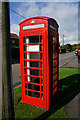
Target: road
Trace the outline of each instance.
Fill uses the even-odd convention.
[[[75,54],[74,52],[70,52],[70,53],[59,54],[59,66],[62,65],[71,59],[74,58]]]
[[[59,67],[62,68],[80,68],[79,64],[78,63],[78,58],[79,57],[75,56],[75,52],[69,52],[71,53],[60,54],[59,57]]]

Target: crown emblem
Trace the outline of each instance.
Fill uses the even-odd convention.
[[[35,23],[35,20],[32,20],[31,23]]]

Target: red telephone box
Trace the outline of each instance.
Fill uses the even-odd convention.
[[[25,103],[40,107],[47,109],[48,109],[53,106],[54,100],[55,102],[55,97],[57,92],[58,78],[58,54],[59,42],[58,25],[56,21],[54,19],[46,17],[34,17],[27,19],[20,23],[19,41],[20,45],[20,61],[21,75],[21,79],[22,97],[22,101]]]

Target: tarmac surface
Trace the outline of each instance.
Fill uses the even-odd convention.
[[[80,108],[79,110],[80,98],[79,100],[80,93],[78,94],[68,103],[64,106],[67,116],[69,119],[72,118],[77,119],[75,118],[80,118],[80,113],[79,112]]]

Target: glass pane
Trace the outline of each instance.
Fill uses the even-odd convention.
[[[54,82],[57,78],[57,74],[53,75],[53,80]]]
[[[57,65],[57,62],[53,60],[53,67]]]
[[[32,75],[39,76],[39,70],[33,69],[27,69],[27,75]]]
[[[55,54],[53,51],[53,58],[56,57],[57,57],[56,51]]]
[[[26,68],[24,68],[24,72],[26,75]]]
[[[25,50],[25,44],[24,46],[24,52]]]
[[[39,43],[39,36],[30,36],[26,37],[26,42],[29,43]]]
[[[57,43],[57,38],[55,37],[53,37],[53,43]]]
[[[41,99],[43,99],[43,94],[41,92]]]
[[[24,53],[24,59],[26,59],[26,53]]]
[[[25,83],[27,81],[27,77],[25,75]]]
[[[40,35],[40,43],[42,43],[42,35]]]
[[[39,91],[40,91],[40,86],[39,85],[29,84],[28,85],[28,89]]]
[[[43,84],[43,78],[41,78],[41,84]]]
[[[31,77],[27,76],[28,82],[31,82],[40,84],[40,78],[35,77]]]
[[[57,84],[57,80],[53,82],[53,89]]]
[[[53,53],[55,49],[55,44],[53,44]]]
[[[27,88],[27,83],[25,83],[25,88]]]
[[[40,51],[42,51],[42,43],[40,46]]]
[[[41,86],[41,92],[43,92],[43,86]]]
[[[43,63],[41,61],[41,68],[43,68]]]
[[[34,67],[39,68],[39,62],[37,61],[27,61],[27,67]]]
[[[28,96],[37,97],[35,98],[40,98],[40,93],[29,91],[28,92]]]
[[[40,55],[41,57],[41,61],[42,59],[42,53]]]
[[[53,73],[57,72],[57,67],[53,67]]]
[[[30,59],[39,60],[39,53],[27,53],[27,59]]]
[[[23,37],[23,43],[25,43],[25,37]]]
[[[41,76],[43,76],[43,70],[41,70]]]
[[[24,67],[26,67],[26,61],[24,61]]]
[[[27,90],[25,90],[25,95],[27,95]]]

